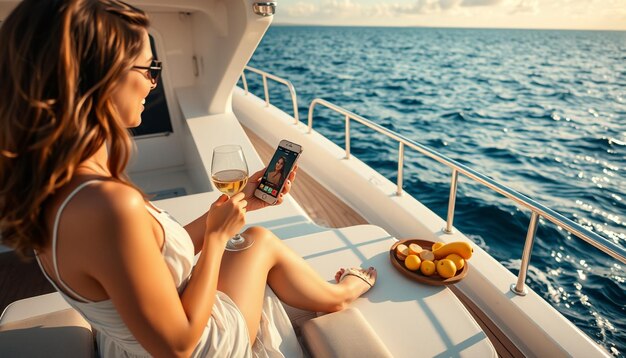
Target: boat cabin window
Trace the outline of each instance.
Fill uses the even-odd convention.
[[[146,100],[145,108],[142,114],[142,121],[141,125],[130,130],[133,136],[139,136],[165,134],[172,133],[173,131],[164,91],[164,87],[162,81],[162,76],[160,76],[157,83],[157,87],[151,91]],[[150,34],[150,43],[155,60],[159,58],[155,47],[153,38]]]

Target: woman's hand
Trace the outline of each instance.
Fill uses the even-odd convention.
[[[265,168],[251,175],[246,186],[245,187],[242,192],[245,194],[245,199],[249,202],[246,208],[248,211],[252,211],[272,205],[254,196],[254,192],[262,178],[264,171],[265,173],[266,168]],[[274,205],[278,205],[282,203],[284,197],[290,190],[293,183],[295,179],[298,166],[296,165],[290,173],[287,178],[285,184]]]
[[[218,233],[222,233],[222,237],[225,245],[227,240],[239,232],[245,223],[245,217],[247,202],[243,193],[238,193],[229,199],[227,195],[221,195],[216,202],[212,204],[207,214],[206,219],[205,234]]]

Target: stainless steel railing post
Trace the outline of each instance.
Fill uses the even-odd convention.
[[[396,193],[397,197],[402,195],[403,187],[403,173],[404,151],[404,146],[405,146],[403,142],[399,142],[398,162],[397,183],[397,188]]]
[[[346,115],[345,118],[345,145],[346,155],[346,159],[350,159],[350,116]]]
[[[242,80],[244,88],[245,94],[246,95],[248,95],[249,91],[248,90],[248,86],[245,74],[245,70],[243,71],[242,72]]]
[[[453,222],[455,210],[456,195],[457,191],[458,179],[458,169],[453,169],[451,180],[447,217],[446,226],[443,231],[447,234],[453,234]]]
[[[265,74],[262,75],[263,80],[264,90],[266,107],[269,107],[270,102],[269,95],[268,87],[267,82],[267,78]]]
[[[517,283],[510,286],[510,290],[516,294],[520,296],[525,296],[528,292],[525,286],[525,281],[530,260],[535,237],[537,229],[537,225],[539,220],[539,214],[533,210],[528,229],[526,239],[523,251],[519,273]]]
[[[295,88],[291,82],[261,70],[248,66],[246,66],[242,72],[243,83],[244,85],[245,94],[248,94],[248,89],[247,82],[245,76],[245,70],[247,70],[258,74],[262,76],[263,82],[265,99],[266,107],[269,107],[270,103],[269,92],[267,78],[287,86],[290,92],[294,113],[294,124],[298,125],[299,121],[299,114],[298,110],[297,97]]]
[[[294,86],[289,82],[289,84],[287,85],[291,95],[292,102],[294,113],[294,123],[296,126],[299,122],[299,113],[298,108],[296,91]]]
[[[317,104],[317,100],[313,100],[310,105],[309,107],[308,116],[308,128],[307,133],[309,133],[310,134],[312,130],[313,118],[313,114],[315,105]]]

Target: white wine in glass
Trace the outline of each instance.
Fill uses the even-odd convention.
[[[225,145],[214,148],[211,169],[212,181],[217,189],[230,197],[242,191],[247,183],[249,175],[247,165],[242,148],[238,145]],[[254,239],[244,237],[237,233],[233,238],[229,239],[226,246],[226,250],[231,251],[240,251],[249,247],[254,243]]]
[[[212,180],[217,189],[230,197],[240,192],[244,188],[247,183],[248,179],[248,175],[246,171],[235,169],[229,170],[224,170],[217,172],[212,175]]]

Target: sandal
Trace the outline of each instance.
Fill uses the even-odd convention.
[[[339,278],[338,282],[340,282],[347,276],[354,276],[359,278],[369,285],[370,289],[374,284],[375,283],[375,279],[366,274],[366,270],[359,268],[347,268],[341,275]]]

